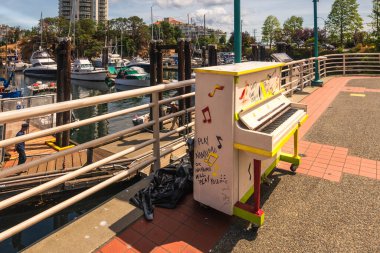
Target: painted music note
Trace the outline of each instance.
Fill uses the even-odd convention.
[[[210,152],[207,157],[208,158],[204,159],[204,161],[208,166],[212,167],[217,160],[219,156],[216,153]]]
[[[202,112],[204,117],[203,122],[206,123],[206,122],[211,123],[211,116],[209,107],[208,106],[206,107],[203,109],[202,108]],[[206,117],[206,113],[208,113],[208,117]]]
[[[251,164],[250,162],[248,170],[249,175],[249,179],[250,181],[252,177],[251,172]]]
[[[217,149],[221,149],[222,147],[221,141],[223,141],[222,137],[218,136],[216,136],[217,140],[219,144],[217,147],[219,148]]]
[[[216,90],[223,90],[224,88],[224,86],[216,85],[215,84],[214,89],[212,92],[208,93],[209,98],[210,97],[213,97],[215,94]]]
[[[219,175],[217,174],[220,168],[218,164],[216,164],[213,166],[213,170],[212,175],[213,177],[217,177]]]

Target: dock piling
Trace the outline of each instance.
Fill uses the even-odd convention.
[[[71,45],[71,41],[68,39],[63,39],[59,44],[56,50],[57,60],[57,102],[70,101],[71,99]],[[70,130],[67,130],[56,134],[56,145],[60,147],[65,147],[70,145]],[[64,111],[66,112],[57,113],[57,126],[59,126],[71,123],[71,111]]]

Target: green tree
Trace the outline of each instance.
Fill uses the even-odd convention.
[[[302,30],[303,26],[303,18],[301,17],[296,16],[292,16],[284,22],[283,27],[284,35],[288,43],[291,42],[296,42],[296,44],[299,40],[299,39],[297,35],[297,31]]]
[[[343,47],[345,42],[350,38],[352,38],[354,33],[361,30],[363,27],[363,20],[359,14],[358,9],[359,5],[356,0],[335,0],[332,6],[332,8],[327,20],[326,26],[331,36],[332,41],[338,39],[339,43]],[[340,33],[338,34],[334,33],[337,31]]]
[[[148,45],[150,40],[150,36],[149,27],[144,23],[143,19],[140,18],[136,16],[133,16],[128,18],[129,25],[127,30],[129,38],[131,39],[134,48],[136,53],[139,54],[143,55],[147,53]]]
[[[373,28],[374,35],[377,41],[380,41],[380,1],[378,0],[373,0],[373,7],[372,12],[370,16],[372,20],[371,24]]]
[[[222,35],[219,40],[219,44],[223,44],[222,45],[226,44],[226,35]]]
[[[271,15],[267,17],[263,25],[262,30],[262,41],[269,44],[270,48],[272,47],[272,44],[281,29],[279,20],[275,17],[275,16]]]

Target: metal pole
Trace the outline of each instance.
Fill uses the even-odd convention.
[[[318,35],[317,10],[317,2],[319,2],[319,0],[313,0],[314,8],[314,57],[317,58],[319,53],[318,52]],[[314,61],[315,67],[315,78],[312,82],[312,86],[322,86],[324,81],[320,80],[318,64],[318,59],[315,59],[315,63]]]
[[[234,47],[235,59],[235,63],[240,63],[241,61],[241,47],[242,43],[241,32],[241,23],[240,4],[240,0],[234,0]]]
[[[154,40],[154,36],[153,21],[153,4],[151,7],[151,23],[152,27],[151,34],[151,40]]]

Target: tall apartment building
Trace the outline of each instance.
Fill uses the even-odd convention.
[[[95,21],[100,22],[108,20],[108,0],[59,0],[59,16],[62,16],[70,20],[73,18],[72,11],[74,11],[76,19],[91,19]]]

